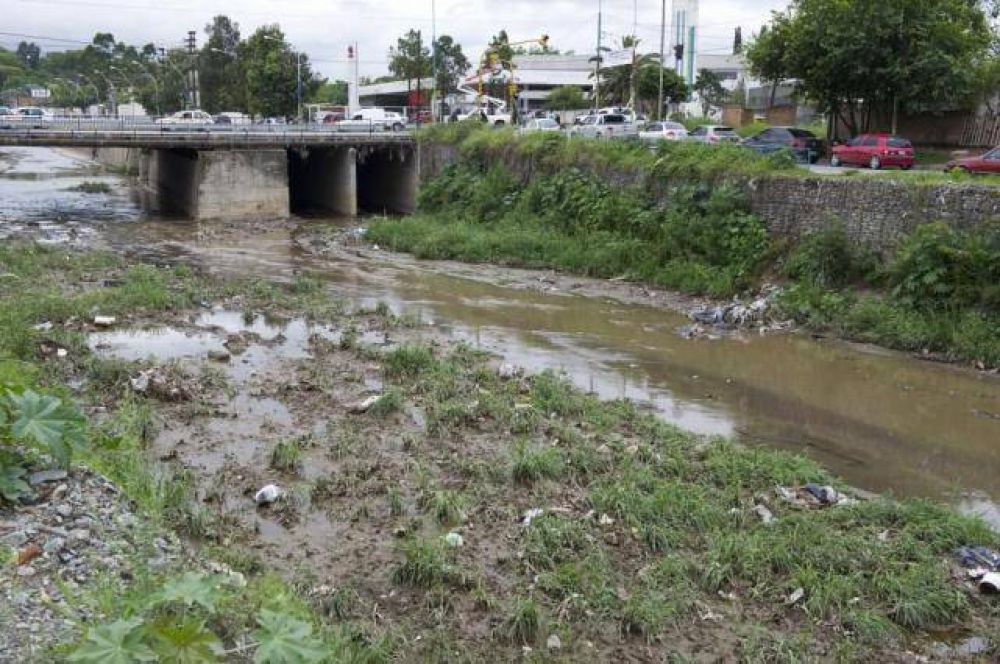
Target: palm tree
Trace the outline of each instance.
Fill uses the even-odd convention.
[[[636,53],[631,66],[625,65],[604,68],[600,69],[602,101],[609,105],[627,105],[635,109],[639,104],[637,89],[640,73],[648,67],[660,67],[660,55],[655,53],[641,54]],[[627,35],[622,38],[622,49],[635,49],[641,41],[636,37]]]

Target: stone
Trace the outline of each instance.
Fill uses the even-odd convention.
[[[90,534],[89,530],[81,528],[70,530],[68,536],[68,541],[72,543],[84,543],[90,540]]]
[[[227,350],[210,350],[207,355],[208,359],[213,361],[226,363],[230,361],[231,357],[231,353]]]
[[[549,651],[559,651],[562,646],[560,637],[556,634],[552,634],[547,638],[546,645]]]
[[[33,473],[29,476],[29,482],[33,487],[44,483],[61,481],[67,477],[67,472],[64,470],[53,469],[55,470],[46,470]]]
[[[55,507],[55,512],[60,516],[67,519],[72,517],[73,513],[73,507],[66,503],[61,503]]]
[[[34,576],[36,572],[35,568],[29,565],[22,565],[18,566],[16,572],[17,576],[26,578]]]
[[[48,539],[45,543],[43,547],[44,552],[51,554],[59,552],[65,548],[66,544],[65,538],[56,536]]]
[[[381,399],[381,395],[376,395],[374,396],[370,396],[360,401],[347,405],[348,412],[354,414],[361,414],[365,413],[370,409]]]
[[[1,537],[0,538],[0,545],[12,548],[18,548],[25,544],[28,540],[28,534],[22,530],[15,530]]]

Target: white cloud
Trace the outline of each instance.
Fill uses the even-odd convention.
[[[203,27],[215,14],[226,14],[239,23],[245,36],[262,24],[279,23],[294,46],[307,52],[325,76],[347,79],[350,70],[345,56],[348,44],[358,42],[363,74],[377,75],[386,72],[386,51],[409,28],[421,29],[429,42],[432,28],[430,0],[295,0],[213,0],[209,2],[193,0],[5,0],[4,32],[46,37],[36,40],[49,51],[73,45],[53,39],[89,41],[96,31],[112,32],[118,39],[137,44],[151,42],[168,46],[179,45],[189,29],[196,29],[203,41]],[[473,60],[496,31],[506,28],[512,39],[530,39],[548,33],[552,47],[586,53],[594,51],[597,34],[597,0],[436,0],[436,33],[453,35]],[[698,50],[704,52],[726,52],[731,48],[734,29],[740,25],[747,37],[765,21],[771,10],[783,8],[788,0],[702,0]],[[633,31],[633,0],[603,0],[605,38],[610,41]],[[650,51],[659,47],[660,0],[637,0],[637,32]],[[18,36],[0,34],[0,45],[16,46]]]

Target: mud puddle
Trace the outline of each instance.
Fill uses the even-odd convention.
[[[705,434],[733,435],[748,443],[770,445],[810,454],[854,485],[873,491],[951,499],[966,511],[978,512],[1000,526],[996,501],[1000,494],[1000,382],[996,377],[915,360],[907,356],[797,335],[761,336],[750,333],[716,341],[680,339],[675,330],[687,321],[669,308],[688,305],[691,300],[634,286],[537,272],[446,263],[431,264],[322,238],[352,222],[313,219],[261,224],[203,224],[144,218],[137,208],[121,224],[91,220],[100,244],[157,262],[185,262],[223,274],[289,280],[303,271],[327,281],[335,295],[362,304],[385,301],[397,312],[435,323],[443,332],[501,354],[532,371],[548,368],[567,371],[577,385],[609,398],[626,397],[643,403],[680,427]],[[175,339],[192,356],[202,355],[220,337],[209,333],[212,339]],[[226,320],[201,321],[232,334],[241,314],[228,311]],[[284,351],[301,360],[302,346],[292,342]],[[297,431],[311,431],[316,422],[298,422]],[[263,328],[257,332],[265,339],[272,332]],[[11,185],[0,176],[0,188]],[[283,331],[290,338],[303,333]]]

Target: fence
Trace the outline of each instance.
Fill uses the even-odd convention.
[[[992,147],[1000,143],[1000,115],[985,115],[969,116],[966,120],[963,128],[961,142],[961,147]]]

